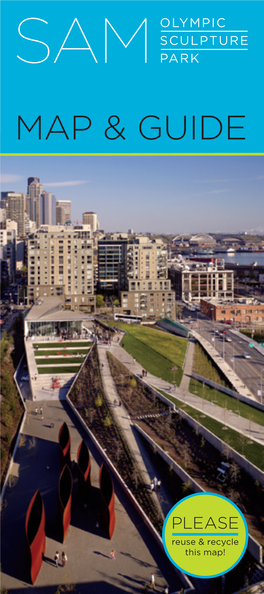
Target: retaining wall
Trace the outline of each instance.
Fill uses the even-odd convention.
[[[211,387],[216,389],[231,396],[232,397],[253,407],[264,412],[264,405],[260,404],[259,403],[232,390],[224,387],[204,377],[194,373],[192,373],[192,377],[197,380],[203,382]]]
[[[135,376],[137,380],[138,381],[145,386],[158,398],[162,401],[170,408],[175,412],[176,412],[176,408],[174,403],[172,402],[157,390],[151,386],[138,375],[135,375]]]
[[[219,451],[222,452],[226,445],[224,441],[219,438],[193,418],[187,413],[181,409],[178,409],[178,412],[182,418],[183,418],[195,429],[199,426],[199,433],[205,437],[205,439]],[[251,476],[254,480],[258,480],[258,482],[264,487],[264,473],[258,468],[229,446],[230,457]]]
[[[168,465],[172,466],[174,471],[179,477],[183,482],[189,482],[192,490],[196,493],[205,492],[205,490],[185,471],[172,459],[170,455],[165,452],[152,438],[148,436],[143,429],[136,424],[134,425],[136,428],[144,437],[156,450],[165,461]],[[262,563],[262,548],[260,544],[250,535],[249,536],[247,549],[256,560],[260,563]],[[182,413],[184,411],[178,411]]]

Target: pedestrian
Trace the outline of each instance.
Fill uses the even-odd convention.
[[[136,359],[134,357],[133,361],[135,365],[136,362]]]
[[[157,488],[158,492],[160,492],[161,482],[160,478],[159,480],[158,478],[157,484]]]
[[[36,416],[38,413],[38,408],[36,406],[35,411]]]
[[[102,362],[102,372],[104,368],[104,364]]]
[[[40,414],[42,418],[43,411],[41,406],[40,408]]]
[[[57,550],[54,558],[56,566],[57,569],[59,565],[59,553]]]
[[[115,559],[115,550],[111,550],[110,553],[110,557],[111,559]]]
[[[67,556],[65,552],[62,552],[61,558],[62,564],[63,568],[64,567],[67,561]]]
[[[150,588],[155,590],[156,589],[155,586],[155,577],[153,573],[151,575],[150,584]]]
[[[155,492],[154,491],[154,483],[152,479],[150,486],[151,490],[151,493]]]
[[[154,485],[154,489],[156,492],[157,488],[157,477],[154,477],[153,481]]]
[[[35,382],[37,379],[38,375],[39,374],[35,373]]]
[[[119,400],[119,407],[121,407],[121,400]]]

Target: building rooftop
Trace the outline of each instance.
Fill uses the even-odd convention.
[[[264,304],[258,300],[254,298],[249,298],[244,297],[240,298],[237,298],[234,300],[218,299],[202,298],[202,301],[204,301],[213,305],[218,306],[223,306],[227,307],[230,306],[234,307],[244,305],[255,305],[253,306],[262,305],[264,308]]]
[[[44,297],[37,300],[28,313],[26,317],[26,321],[66,321],[75,321],[87,319],[90,319],[90,316],[81,312],[75,312],[68,310],[64,310],[62,303],[60,299],[56,297],[52,297],[44,298]]]

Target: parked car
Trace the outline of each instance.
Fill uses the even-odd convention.
[[[249,359],[252,357],[248,354],[250,353],[244,352],[244,357],[245,359]]]

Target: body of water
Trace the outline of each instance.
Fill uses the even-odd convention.
[[[257,262],[257,266],[264,266],[264,252],[260,253],[261,252],[236,252],[238,253],[233,253],[229,255],[226,253],[215,253],[214,256],[220,258],[224,258],[227,268],[228,263],[245,265],[249,265],[253,263],[253,262]]]

